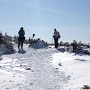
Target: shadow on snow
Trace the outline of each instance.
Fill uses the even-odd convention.
[[[23,54],[27,53],[26,52],[25,50],[18,50],[18,53]]]
[[[58,48],[57,50],[63,53],[65,52],[65,48]]]

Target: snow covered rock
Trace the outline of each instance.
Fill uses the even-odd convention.
[[[40,40],[36,42],[31,45],[30,47],[37,49],[43,48],[47,48],[48,47],[47,43],[42,40],[43,41]]]

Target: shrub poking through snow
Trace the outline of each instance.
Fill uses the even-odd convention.
[[[9,54],[14,53],[15,50],[14,50],[12,42],[12,37],[11,37],[7,35],[3,36],[1,32],[0,35],[0,52],[4,54]]]

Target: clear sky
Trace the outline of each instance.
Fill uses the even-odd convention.
[[[67,42],[72,42],[73,40],[80,41],[87,43],[90,42],[90,6],[90,0],[0,0],[0,29],[3,33],[7,32],[10,35],[18,35],[17,33],[21,26],[23,26],[25,30],[26,34],[26,38],[29,38],[34,33],[36,34],[36,38],[40,38],[46,41],[51,42],[52,42],[52,38],[54,29],[55,28],[60,32],[61,36],[61,37],[60,41]]]

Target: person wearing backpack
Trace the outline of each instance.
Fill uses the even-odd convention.
[[[18,33],[19,37],[18,38],[18,49],[20,49],[20,46],[23,51],[23,43],[25,39],[25,35],[24,37],[25,33],[24,29],[25,28],[21,27]]]
[[[61,37],[59,32],[55,29],[54,28],[54,32],[53,36],[54,40],[55,48],[58,48],[58,41],[60,37]]]

